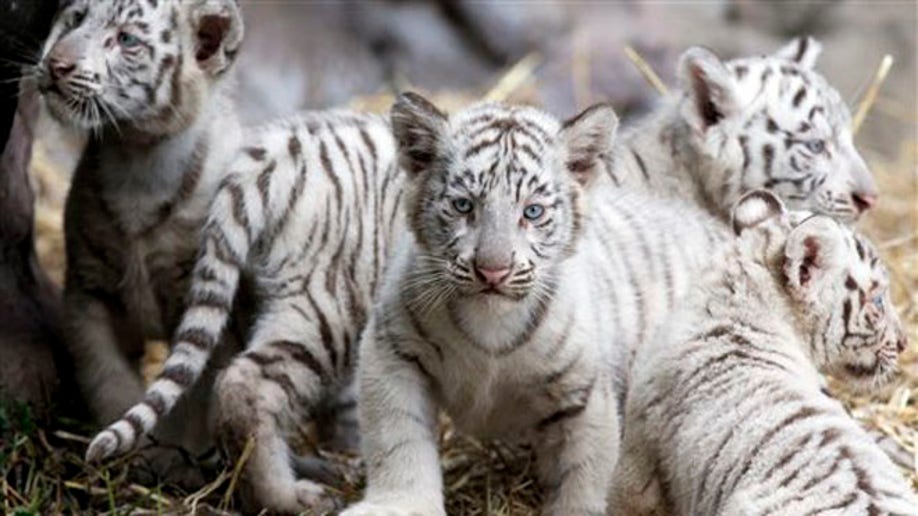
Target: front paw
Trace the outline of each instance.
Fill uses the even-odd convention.
[[[429,509],[419,508],[411,504],[387,503],[375,503],[363,501],[353,505],[340,513],[340,516],[429,516],[444,515],[445,511],[442,508],[438,509]]]

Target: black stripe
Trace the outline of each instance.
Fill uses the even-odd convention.
[[[799,41],[800,41],[797,53],[795,57],[794,61],[798,62],[802,62],[802,60],[805,55],[809,42],[809,37],[801,37]]]
[[[150,407],[155,414],[159,417],[162,417],[166,410],[166,403],[161,393],[157,391],[149,391],[146,395],[143,403]]]
[[[565,407],[540,420],[537,425],[538,431],[544,431],[549,427],[565,420],[576,417],[583,413],[586,407],[586,403]]]
[[[806,95],[807,91],[805,86],[801,86],[793,97],[792,102],[793,107],[796,108],[801,104]]]
[[[646,182],[650,181],[649,175],[647,169],[643,160],[637,151],[633,148],[629,148],[635,161],[639,168]]]
[[[212,334],[208,331],[200,328],[191,328],[180,331],[174,338],[174,342],[179,343],[187,343],[200,350],[208,350],[216,345],[217,337]]]
[[[311,370],[313,374],[323,379],[329,378],[319,360],[313,355],[309,348],[305,343],[286,340],[272,342],[267,346],[281,351],[288,355],[291,359],[304,365]]]
[[[166,367],[160,375],[160,378],[170,380],[175,383],[183,389],[188,388],[192,383],[194,374],[192,372],[187,366],[180,364]]]
[[[130,413],[125,415],[124,420],[132,427],[134,434],[135,439],[140,436],[144,434],[143,425],[139,417],[135,414]]]

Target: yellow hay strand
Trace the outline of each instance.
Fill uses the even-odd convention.
[[[884,56],[879,65],[873,80],[861,101],[852,122],[852,131],[855,135],[859,130],[871,108],[876,100],[879,90],[886,78],[893,64],[894,60],[892,56],[888,54]]]
[[[640,54],[629,45],[624,47],[624,52],[633,65],[637,68],[646,82],[662,95],[668,95],[669,90],[649,64]]]
[[[541,64],[542,60],[541,56],[537,53],[533,52],[525,56],[510,68],[484,96],[484,100],[495,102],[504,101],[513,93],[526,83],[532,76],[536,68]]]

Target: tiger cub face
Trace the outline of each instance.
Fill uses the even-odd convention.
[[[242,22],[236,0],[158,0],[67,0],[62,3],[45,46],[39,68],[39,86],[51,114],[61,122],[82,129],[97,130],[106,125],[158,134],[168,134],[185,128],[196,116],[211,84],[229,68],[242,38]]]
[[[899,355],[906,349],[908,341],[904,327],[890,299],[888,272],[872,243],[851,228],[827,216],[802,212],[785,212],[782,203],[770,193],[759,191],[745,196],[734,209],[734,229],[739,231],[754,224],[736,222],[743,219],[770,220],[757,229],[766,241],[781,242],[779,235],[786,235],[779,260],[782,279],[802,323],[809,346],[808,352],[820,370],[846,382],[857,390],[869,390],[887,382],[895,371]]]
[[[788,237],[784,272],[791,292],[804,308],[804,312],[815,327],[811,336],[812,353],[821,363],[825,371],[861,389],[874,387],[885,382],[895,370],[899,354],[907,347],[907,335],[890,298],[888,272],[873,246],[865,237],[827,217],[814,215],[792,229]]]
[[[538,109],[485,103],[450,117],[416,94],[402,94],[392,110],[391,117],[403,168],[410,175],[408,200],[410,225],[430,270],[424,272],[443,280],[454,294],[497,302],[514,302],[539,291],[550,281],[558,264],[571,253],[581,229],[585,191],[590,187],[599,155],[609,150],[618,120],[610,106],[596,105],[563,125]]]
[[[870,171],[853,144],[850,113],[841,96],[813,68],[822,47],[813,38],[800,38],[791,42],[774,55],[739,59],[724,63],[707,49],[695,48],[686,51],[680,60],[679,75],[686,97],[681,113],[688,124],[693,147],[710,166],[712,177],[705,177],[711,197],[721,199],[726,210],[744,193],[763,188],[775,192],[790,209],[817,212],[848,222],[855,220],[877,202],[878,193]]]

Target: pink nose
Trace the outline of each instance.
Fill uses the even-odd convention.
[[[510,267],[492,268],[488,268],[478,266],[476,270],[480,278],[490,285],[495,286],[501,284],[510,274]]]
[[[871,208],[876,204],[878,197],[876,194],[862,193],[856,192],[852,194],[852,199],[859,213],[867,210]]]
[[[64,77],[68,75],[76,69],[76,64],[74,63],[61,60],[55,58],[51,58],[49,65],[52,78],[56,80]]]

